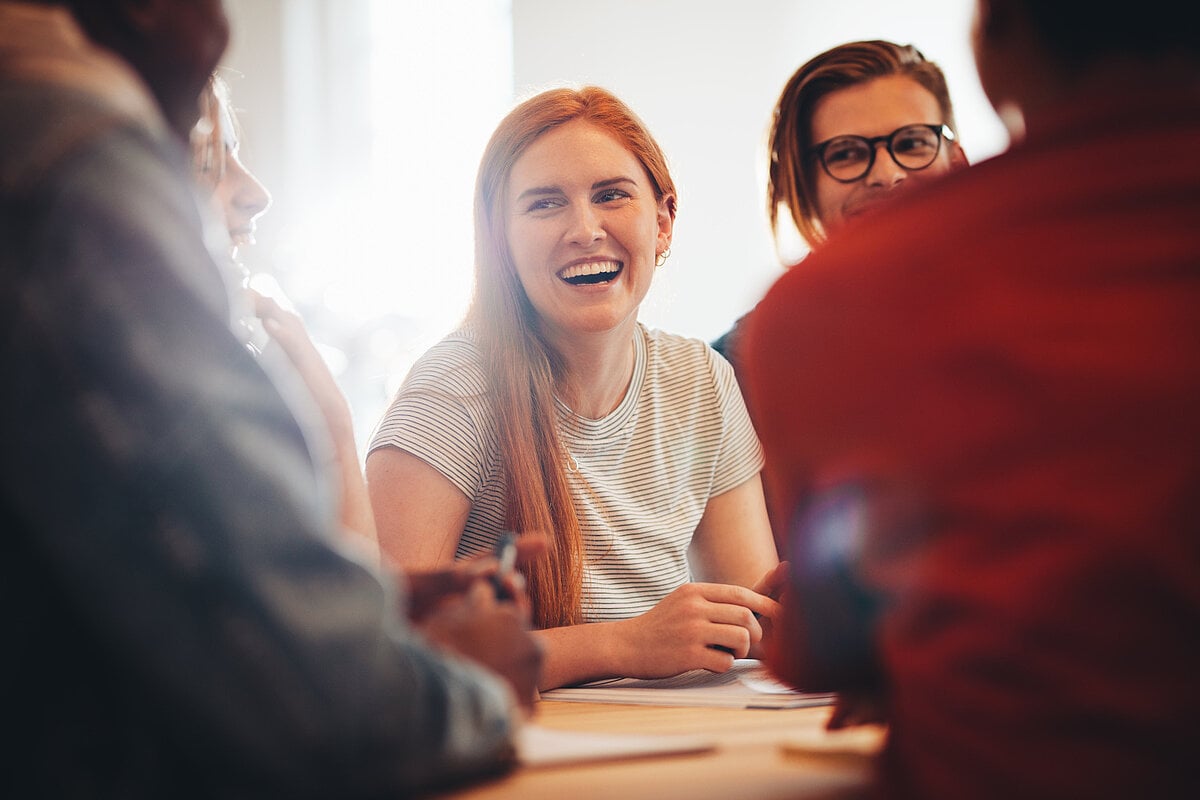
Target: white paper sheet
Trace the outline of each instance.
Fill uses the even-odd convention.
[[[543,767],[591,761],[705,752],[715,748],[715,742],[699,736],[665,736],[622,734],[602,734],[555,730],[535,724],[526,724],[519,731],[517,737],[518,760],[525,767]]]
[[[694,670],[671,678],[655,679],[620,678],[542,692],[542,698],[549,700],[677,706],[700,706],[754,708],[797,708],[826,705],[833,703],[833,695],[801,693],[775,681],[759,660],[739,658],[728,672],[722,673]]]

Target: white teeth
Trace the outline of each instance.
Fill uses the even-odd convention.
[[[559,277],[563,279],[569,279],[589,275],[594,275],[604,273],[614,273],[620,270],[620,266],[618,262],[609,261],[605,262],[591,262],[569,266],[558,273]]]

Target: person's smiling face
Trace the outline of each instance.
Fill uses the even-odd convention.
[[[821,143],[840,136],[854,135],[870,138],[888,135],[905,126],[926,124],[937,125],[946,123],[935,95],[908,76],[891,75],[877,78],[832,92],[818,101],[812,116],[812,142]],[[942,141],[937,157],[929,167],[915,171],[906,170],[895,162],[883,144],[878,144],[872,168],[862,179],[848,183],[837,182],[817,163],[813,163],[818,217],[826,234],[832,233],[848,219],[872,208],[903,190],[934,180],[965,164],[966,159],[956,142]]]
[[[222,121],[223,141],[215,145],[223,149],[223,168],[213,192],[213,200],[224,220],[229,233],[233,250],[232,255],[236,256],[238,248],[253,243],[256,226],[256,219],[266,211],[271,202],[270,194],[258,179],[241,161],[238,142],[233,130],[233,122],[227,110],[222,108]]]
[[[632,326],[653,279],[656,255],[669,246],[673,222],[667,199],[657,200],[648,174],[636,157],[615,137],[592,123],[577,119],[549,131],[532,143],[512,166],[505,198],[509,252],[524,290],[538,314],[543,331],[553,339]]]

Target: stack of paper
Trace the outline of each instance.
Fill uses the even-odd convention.
[[[759,660],[739,658],[728,672],[723,673],[695,670],[671,678],[655,679],[618,678],[543,692],[542,697],[548,700],[676,706],[700,706],[754,708],[797,708],[832,704],[834,695],[830,694],[814,694],[798,692],[774,680]]]

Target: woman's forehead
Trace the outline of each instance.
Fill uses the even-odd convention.
[[[222,143],[226,149],[232,150],[236,150],[238,145],[237,131],[231,111],[226,102],[220,102],[218,106],[219,129]]]
[[[509,194],[519,194],[531,186],[558,186],[563,189],[563,184],[581,182],[587,185],[594,181],[622,177],[638,182],[647,182],[648,178],[641,163],[625,144],[605,128],[585,120],[572,120],[545,133],[529,145],[514,163],[509,176]]]

